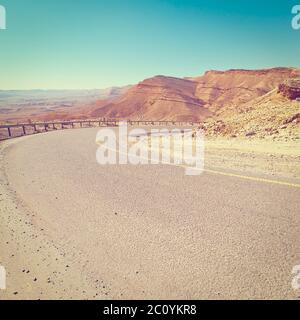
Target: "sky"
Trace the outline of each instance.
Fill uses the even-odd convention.
[[[155,75],[165,75],[178,77],[202,75],[206,70],[223,70],[235,68],[254,69],[281,66],[289,66],[300,67],[300,30],[294,30],[291,26],[292,15],[291,10],[294,5],[300,4],[300,0],[197,0],[42,0],[0,0],[0,4],[6,8],[7,30],[0,30],[0,89],[88,89],[133,84]]]

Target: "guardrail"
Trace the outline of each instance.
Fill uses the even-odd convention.
[[[110,127],[114,127],[118,126],[120,122],[126,120],[113,119],[91,119],[89,120],[76,120],[54,121],[43,122],[27,123],[8,124],[0,125],[0,129],[7,130],[7,134],[2,137],[0,135],[0,140],[3,140],[15,137],[49,131],[54,130],[63,130],[61,129],[80,127],[78,128],[100,126]],[[175,125],[180,126],[190,126],[199,125],[200,122],[174,121],[167,121],[145,120],[127,120],[128,125],[137,126],[147,125],[158,126],[164,125],[167,126],[171,126]],[[14,129],[19,129],[17,130],[22,132],[18,135],[13,134]]]

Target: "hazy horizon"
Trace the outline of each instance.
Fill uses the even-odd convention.
[[[146,79],[142,79],[135,83],[126,84],[118,86],[117,85],[113,85],[109,87],[104,87],[76,88],[67,88],[63,89],[59,88],[38,88],[16,89],[1,89],[0,87],[0,92],[17,91],[82,91],[107,90],[113,88],[120,88],[133,86],[138,83],[149,78],[144,78]],[[217,70],[215,69],[207,70],[200,74],[191,75],[180,77],[176,77],[177,78],[181,78],[198,77],[203,75],[207,71],[218,71],[239,70],[243,70],[252,71],[268,69],[279,68],[300,68],[300,67],[296,66],[274,66],[272,67],[267,68],[251,69],[241,69],[243,68],[235,69],[237,68],[226,69],[222,70],[222,69]],[[151,77],[161,76],[170,77],[175,77],[169,75],[156,74]]]

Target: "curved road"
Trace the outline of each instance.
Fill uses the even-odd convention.
[[[42,230],[55,246],[68,255],[78,271],[85,274],[87,281],[92,283],[101,278],[106,296],[113,298],[181,298],[186,299],[213,298],[297,298],[297,293],[291,288],[292,268],[300,262],[300,247],[299,188],[209,173],[198,176],[185,176],[183,168],[166,165],[138,166],[126,165],[102,166],[97,164],[95,139],[98,128],[53,132],[23,139],[10,148],[5,156],[7,176],[11,190],[15,190],[23,206],[32,213],[34,229]],[[26,258],[39,254],[30,251]]]

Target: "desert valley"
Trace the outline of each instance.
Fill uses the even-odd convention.
[[[131,86],[104,90],[0,92],[1,122],[6,124],[74,119],[95,119],[106,118],[140,120],[164,120],[194,122],[205,132],[205,160],[204,175],[195,179],[184,176],[181,170],[173,166],[98,166],[95,160],[95,138],[98,127],[48,132],[11,139],[1,142],[0,198],[1,204],[0,264],[7,266],[8,288],[0,297],[7,299],[111,299],[168,298],[197,299],[201,298],[226,299],[278,298],[297,299],[299,293],[290,287],[291,267],[299,262],[299,218],[298,211],[300,164],[299,142],[300,134],[300,68],[275,68],[259,70],[208,71],[202,76],[182,79],[164,76],[156,76]]]
[[[110,88],[105,90],[49,91],[18,92],[0,91],[0,120],[2,124],[7,123],[25,122],[29,119],[33,121],[42,121],[72,119],[89,119],[108,118],[140,120],[200,121],[207,135],[233,137],[254,136],[259,138],[292,139],[299,138],[300,106],[300,68],[273,68],[271,69],[251,70],[208,71],[202,76],[196,77],[178,78],[163,76],[157,76],[142,81],[136,85],[131,85],[121,88]]]
[[[300,4],[292,0],[271,1],[179,0],[75,0],[21,0],[0,0],[0,310],[14,318],[40,318],[44,313],[53,318],[148,318],[182,317],[205,318],[246,315],[253,317],[287,316],[300,299]],[[277,303],[256,300],[285,300]],[[21,300],[56,300],[30,302]]]

